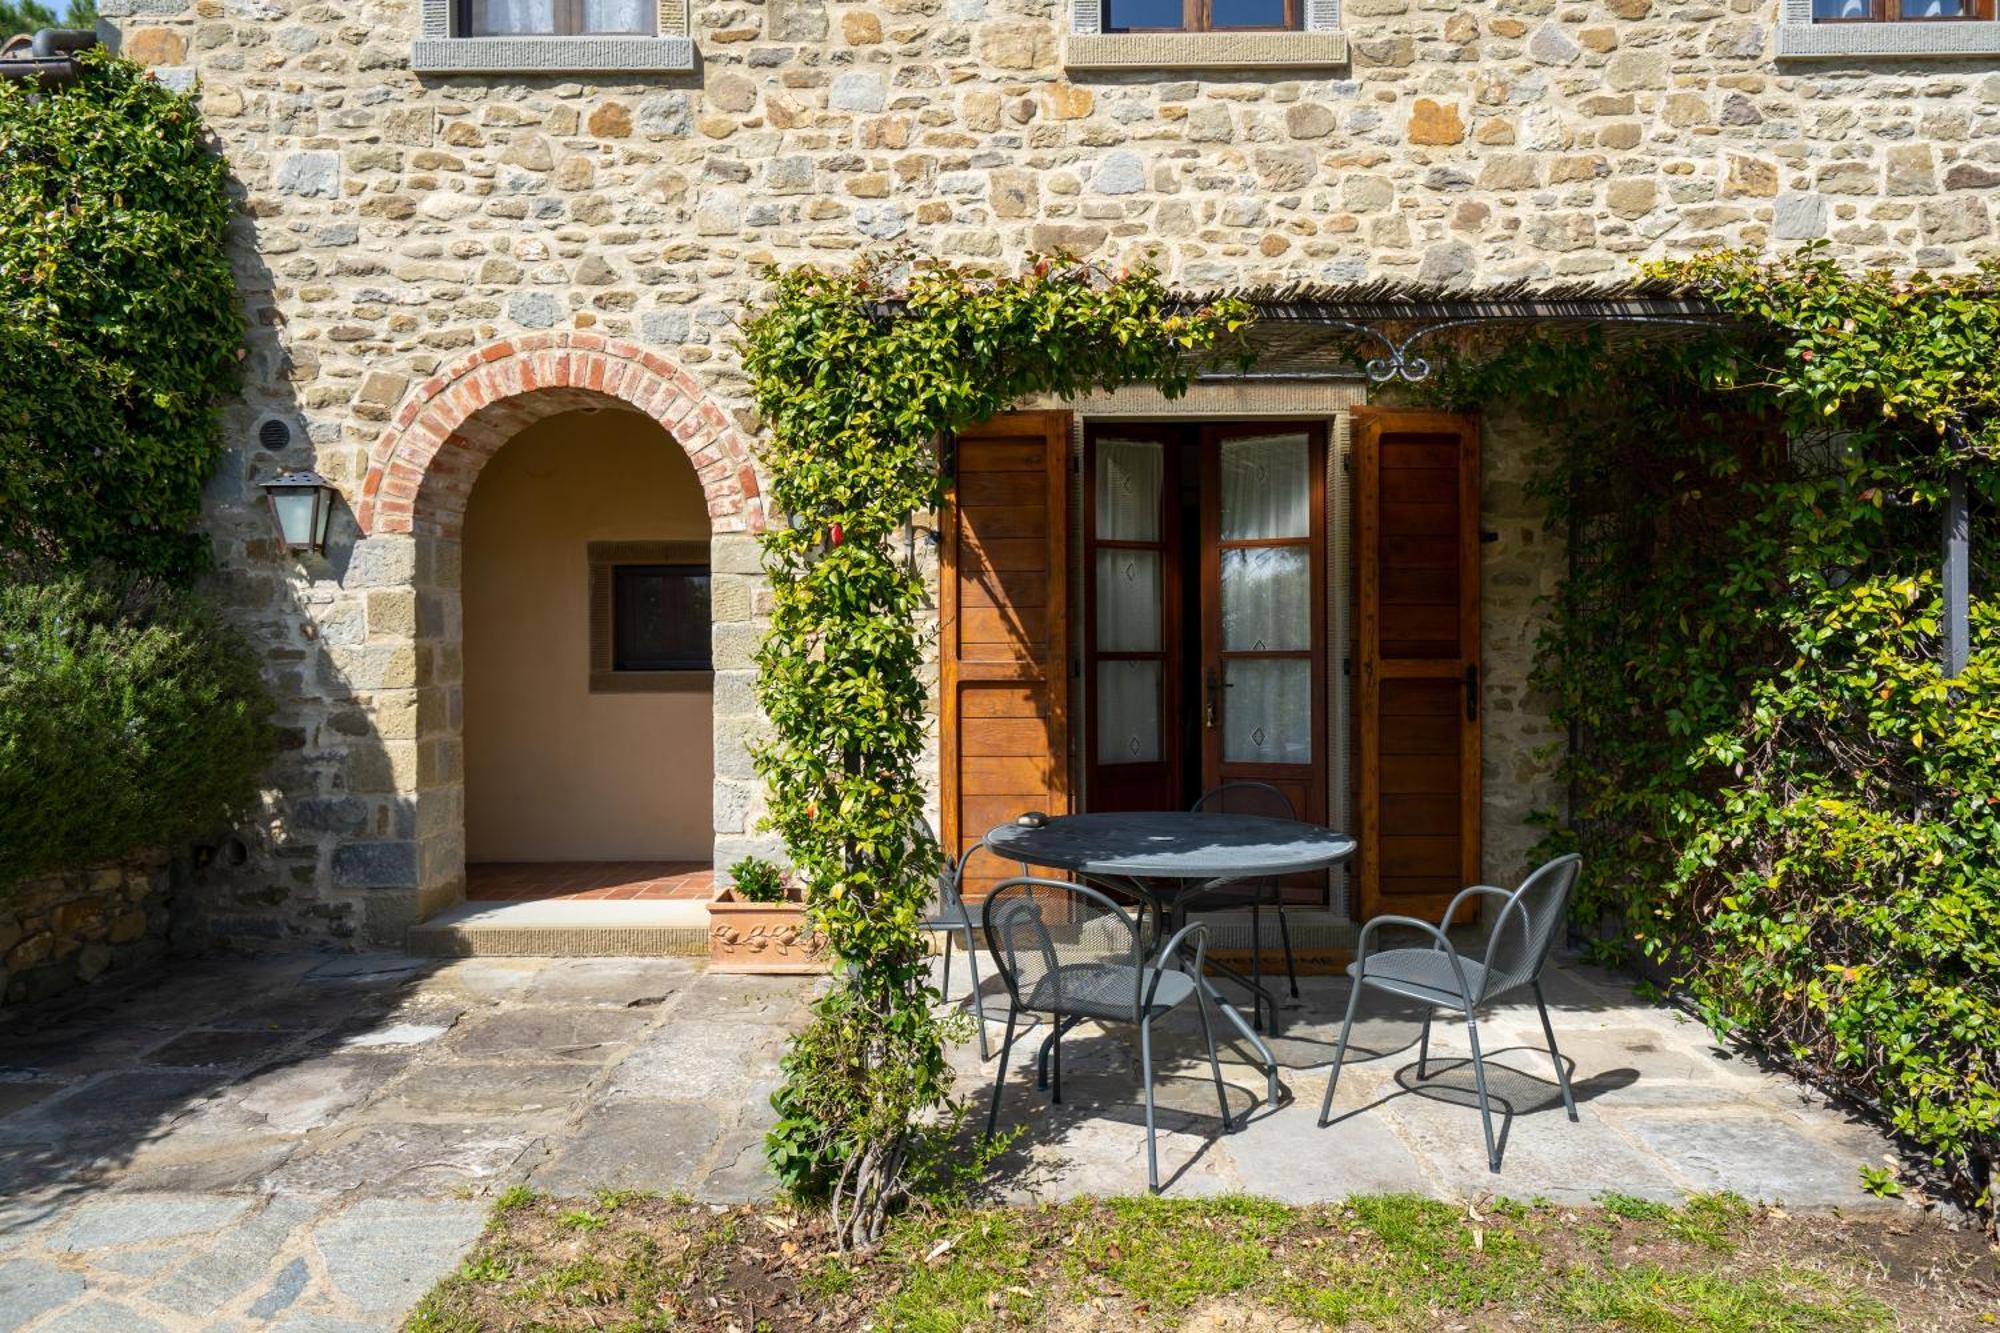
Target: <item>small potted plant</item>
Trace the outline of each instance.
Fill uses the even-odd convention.
[[[713,970],[732,973],[805,973],[825,971],[830,960],[823,941],[807,919],[802,889],[779,867],[762,858],[746,857],[728,869],[730,884],[720,890],[709,903],[709,953]]]

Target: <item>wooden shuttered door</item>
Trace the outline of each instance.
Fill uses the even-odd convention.
[[[963,852],[994,827],[1029,809],[1057,815],[1070,811],[1067,621],[1068,464],[1071,417],[1066,411],[1005,413],[961,434],[953,444],[954,477],[942,529],[940,617],[942,833],[946,848]],[[979,857],[969,869],[966,893],[981,897],[1009,868],[994,857]]]
[[[1355,701],[1358,741],[1359,917],[1398,913],[1434,921],[1459,889],[1479,881],[1481,832],[1479,430],[1477,417],[1449,413],[1361,408],[1354,411],[1356,604]]]

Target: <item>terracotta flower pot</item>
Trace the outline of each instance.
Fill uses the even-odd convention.
[[[775,903],[752,902],[741,898],[733,887],[723,889],[708,903],[710,967],[717,972],[759,974],[814,973],[830,970],[832,956],[822,937],[815,933],[807,920],[802,889],[788,885],[786,901]]]

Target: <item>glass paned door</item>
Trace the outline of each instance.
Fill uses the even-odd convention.
[[[1174,808],[1181,777],[1178,748],[1171,733],[1179,692],[1173,656],[1181,639],[1177,444],[1169,433],[1138,429],[1098,434],[1092,441],[1085,502],[1086,538],[1090,571],[1087,600],[1090,707],[1086,738],[1092,806],[1101,810]]]
[[[1234,780],[1266,781],[1286,793],[1301,818],[1318,822],[1326,815],[1324,433],[1317,426],[1211,427],[1204,431],[1203,543],[1204,615],[1202,670],[1205,788]]]

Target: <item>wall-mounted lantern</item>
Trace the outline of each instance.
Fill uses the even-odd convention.
[[[324,554],[330,519],[337,491],[331,482],[312,470],[282,474],[263,485],[282,539],[292,551]]]

